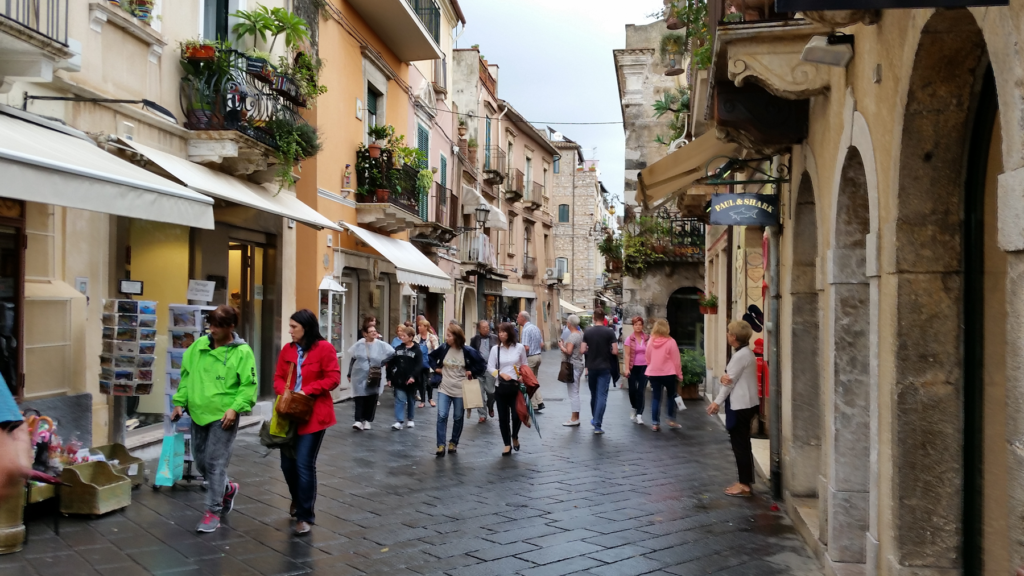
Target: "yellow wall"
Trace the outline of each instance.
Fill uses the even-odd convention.
[[[189,277],[189,228],[170,224],[132,219],[129,226],[129,245],[131,249],[132,260],[130,268],[132,279],[144,281],[144,294],[140,299],[157,301],[158,327],[153,391],[151,395],[140,397],[138,412],[147,413],[162,413],[164,409],[163,399],[165,382],[168,318],[168,304],[187,304],[186,296]]]

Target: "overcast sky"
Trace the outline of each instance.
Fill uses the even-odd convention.
[[[499,65],[498,97],[508,101],[541,131],[550,126],[582,145],[586,159],[600,159],[601,178],[607,189],[621,201],[624,179],[624,135],[621,123],[606,125],[571,125],[566,122],[622,122],[612,50],[624,48],[624,25],[651,22],[647,15],[661,8],[662,0],[459,0],[468,23],[456,46],[463,49],[479,43],[481,53],[490,63]]]

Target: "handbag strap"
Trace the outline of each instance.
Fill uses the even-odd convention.
[[[288,373],[286,379],[286,389],[287,391],[289,386],[288,382],[292,380],[292,376],[296,365],[293,363],[289,363],[289,368]],[[297,381],[291,383],[291,390],[294,391],[294,387]]]

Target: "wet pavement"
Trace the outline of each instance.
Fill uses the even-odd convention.
[[[570,412],[564,386],[556,381],[558,353],[547,352],[540,373],[547,408],[540,418],[543,440],[531,428],[521,431],[522,450],[511,457],[500,457],[501,443],[496,420],[478,425],[476,415],[467,420],[457,455],[434,458],[435,408],[418,409],[415,429],[391,430],[392,396],[383,396],[372,431],[361,432],[351,429],[352,403],[338,404],[339,425],[328,432],[319,455],[317,523],[309,537],[290,536],[289,500],[276,452],[266,457],[253,430],[238,436],[230,471],[242,487],[234,508],[216,534],[196,534],[193,530],[201,516],[203,493],[195,484],[155,491],[145,486],[133,493],[133,505],[98,519],[62,518],[59,537],[53,533],[53,509],[31,509],[29,542],[22,552],[0,557],[0,575],[97,574],[127,576],[150,573],[247,575],[328,574],[343,576],[359,574],[485,576],[496,574],[629,576],[642,574],[817,575],[823,573],[783,512],[773,512],[765,484],[756,485],[753,499],[728,498],[721,491],[735,480],[735,466],[723,425],[703,412],[704,402],[692,401],[680,420],[682,430],[656,432],[630,422],[626,389],[611,390],[603,436],[593,435],[590,427],[561,427]],[[583,390],[583,422],[589,421],[589,392]]]

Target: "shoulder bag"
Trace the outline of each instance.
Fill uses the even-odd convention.
[[[368,370],[367,387],[370,388],[379,388],[382,376],[382,370],[380,366],[373,366],[370,357],[370,351],[368,345],[364,339],[364,346],[366,350],[367,360],[369,366]]]
[[[280,416],[293,422],[302,423],[306,422],[311,418],[315,401],[311,396],[294,391],[294,387],[297,380],[291,383],[291,388],[287,387],[290,380],[291,380],[296,364],[290,364],[288,374],[286,378],[286,387],[285,391],[276,404],[276,411]]]

